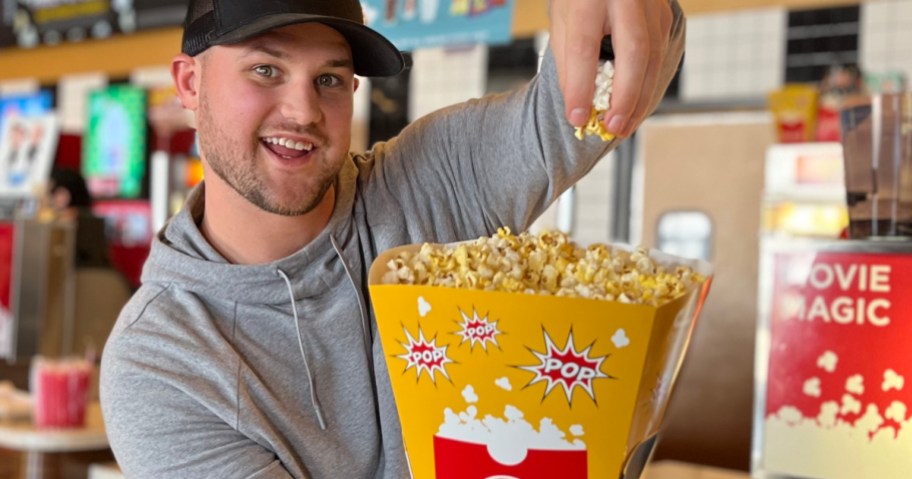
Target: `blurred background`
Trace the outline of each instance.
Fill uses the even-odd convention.
[[[912,0],[740,0],[680,0],[688,18],[685,62],[655,115],[540,218],[533,229],[560,227],[581,243],[614,242],[641,244],[712,262],[717,274],[673,398],[655,457],[744,471],[750,468],[762,242],[764,238],[836,239],[845,236],[849,221],[838,111],[853,95],[904,91],[912,70]],[[136,287],[154,233],[177,211],[202,174],[190,118],[176,102],[169,72],[170,60],[180,47],[180,27],[187,4],[181,0],[49,1],[4,0],[0,17],[0,382],[0,477],[87,477],[92,463],[110,461],[101,425],[68,447],[31,447],[34,427],[16,406],[29,391],[28,373],[34,357],[79,357],[94,365],[119,309]],[[411,68],[394,78],[363,81],[356,95],[352,149],[358,152],[391,137],[419,116],[459,101],[513,88],[534,76],[547,38],[546,0],[362,1],[370,25],[390,36],[411,57]]]

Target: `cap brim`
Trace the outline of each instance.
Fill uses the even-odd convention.
[[[349,43],[352,53],[355,73],[362,76],[382,77],[396,75],[403,70],[405,63],[401,52],[385,37],[367,26],[340,18],[305,14],[288,13],[268,15],[255,19],[249,23],[233,30],[210,38],[209,42],[213,45],[222,45],[238,43],[271,30],[294,24],[314,22],[325,24],[339,31]]]

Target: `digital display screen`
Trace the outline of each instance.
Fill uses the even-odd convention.
[[[40,116],[51,111],[53,100],[51,91],[43,90],[38,92],[26,94],[18,94],[0,97],[0,132],[4,131],[3,129],[5,120],[10,116],[14,116],[33,117]]]
[[[90,92],[87,106],[88,114],[87,127],[83,143],[83,154],[82,171],[92,195],[101,198],[138,198],[142,192],[142,183],[146,168],[147,131],[146,122],[146,90],[137,87],[125,85],[117,85]]]

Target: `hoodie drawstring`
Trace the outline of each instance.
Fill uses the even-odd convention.
[[[296,307],[293,288],[290,280],[284,271],[277,269],[276,273],[283,278],[288,289],[293,315],[297,335],[297,339],[300,351],[304,364],[310,389],[311,400],[317,419],[322,430],[326,430],[326,425],[320,405],[317,397],[313,373],[310,369],[303,341],[299,323],[299,319]]]
[[[340,260],[358,299],[358,303],[362,321],[362,337],[364,344],[365,352],[368,363],[370,367],[371,378],[372,384],[374,376],[372,356],[372,337],[370,320],[366,312],[365,300],[362,291],[356,281],[350,269],[334,236],[330,233],[330,241]]]

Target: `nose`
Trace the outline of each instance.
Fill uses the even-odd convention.
[[[319,123],[323,117],[321,108],[319,95],[313,85],[307,84],[293,83],[281,92],[282,98],[280,99],[281,103],[280,112],[284,118],[294,122],[299,125],[309,125]]]

